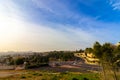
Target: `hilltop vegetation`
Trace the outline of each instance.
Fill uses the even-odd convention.
[[[76,59],[76,57],[75,57],[73,52],[65,51],[52,51],[50,52],[49,52],[45,55],[39,53],[35,53],[31,55],[25,56],[19,56],[11,57],[10,55],[6,56],[5,57],[5,58],[0,61],[1,63],[9,65],[25,65],[26,70],[28,68],[36,68],[42,66],[48,66],[49,62],[52,61],[71,61]]]
[[[95,42],[92,48],[86,48],[86,52],[91,53],[93,53],[95,56],[96,57],[100,60],[100,65],[102,66],[103,70],[103,77],[104,75],[103,79],[106,80],[119,80],[120,79],[120,75],[118,75],[120,67],[120,45],[114,45],[110,43],[105,43],[101,45],[99,42]]]
[[[33,69],[47,66],[47,67],[49,66],[49,62],[56,61],[60,62],[65,61],[63,62],[68,61],[75,61],[77,62],[73,62],[72,65],[76,65],[77,64],[77,66],[82,65],[76,63],[80,63],[79,62],[79,59],[82,63],[82,60],[74,55],[74,53],[84,53],[86,55],[89,53],[91,53],[95,56],[93,57],[99,59],[99,65],[100,70],[97,71],[100,71],[101,71],[100,73],[99,76],[101,76],[102,80],[120,80],[120,45],[114,45],[110,43],[108,43],[100,44],[99,42],[95,42],[93,46],[94,47],[87,48],[84,50],[81,49],[77,51],[72,52],[68,51],[53,51],[45,53],[44,55],[39,53],[35,53],[31,55],[25,56],[21,56],[13,57],[9,55],[4,58],[0,60],[0,63],[10,65],[24,65],[25,67],[25,69],[29,69],[33,68]],[[91,78],[91,77],[85,74],[83,74],[84,76],[84,78],[80,78],[83,76],[79,75],[69,74],[68,73],[63,75],[64,74],[58,73],[54,73],[56,74],[52,75],[49,77],[45,76],[47,77],[48,80],[48,78],[52,80],[58,80],[60,79],[67,80],[65,79],[70,80],[99,80],[98,75],[97,73],[97,77],[95,77],[95,76]],[[38,80],[40,78],[41,80],[43,77],[44,76],[48,74],[44,73],[46,74],[42,74],[40,72],[40,75],[42,75],[42,78],[39,76],[37,76]],[[89,65],[85,65],[84,61],[83,63],[81,64],[85,66],[83,67],[87,67]],[[22,77],[26,78],[24,79],[29,79],[28,75]],[[36,74],[34,75],[39,74],[39,72],[38,73],[34,73]],[[101,66],[102,67],[102,71],[101,70]],[[66,78],[66,76],[68,77],[70,78]],[[84,70],[80,70],[83,71],[84,73]],[[30,77],[33,78],[33,76]],[[75,77],[70,77],[73,76]],[[62,78],[61,76],[62,74]],[[48,70],[49,72],[49,69]],[[87,71],[86,72],[87,74]]]

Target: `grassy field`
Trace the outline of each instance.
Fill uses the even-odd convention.
[[[15,74],[13,75],[12,75],[5,77],[1,77],[0,80],[100,80],[99,75],[100,74],[94,73],[86,73],[72,72],[59,72],[61,73],[57,72],[58,73],[49,72],[41,71],[43,72],[39,71],[28,70],[26,71],[8,71]],[[19,73],[17,74],[14,73]]]

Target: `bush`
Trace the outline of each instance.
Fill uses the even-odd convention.
[[[14,59],[16,60],[14,61],[16,65],[20,65],[24,63],[24,58],[16,58],[18,59]]]
[[[34,72],[36,73],[34,73],[31,75],[38,76],[42,76],[42,74],[38,73]]]
[[[87,78],[83,78],[83,80],[90,80]]]
[[[22,79],[23,79],[27,78],[24,76],[19,77]]]
[[[35,63],[37,64],[30,64],[26,65],[26,69],[29,69],[42,67],[49,66],[49,65],[45,63],[46,64],[39,64]]]
[[[58,80],[58,78],[59,77],[55,76],[50,80]]]
[[[80,79],[74,78],[71,79],[74,80],[78,80]]]
[[[60,75],[62,75],[69,74],[67,72],[61,72]]]

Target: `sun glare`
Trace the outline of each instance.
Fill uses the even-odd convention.
[[[11,18],[4,16],[0,16],[0,41],[1,43],[5,43],[10,42],[16,39],[21,35],[23,28],[23,26],[20,26],[23,24],[19,23],[21,22],[16,19],[12,18]]]

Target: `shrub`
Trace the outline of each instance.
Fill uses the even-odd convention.
[[[90,80],[87,78],[83,78],[83,80]]]
[[[23,79],[27,78],[26,77],[22,75],[20,78]]]
[[[50,80],[58,80],[58,78],[59,77],[55,76]]]
[[[14,59],[16,60],[14,61],[16,65],[20,65],[24,63],[24,58],[16,58],[18,59]]]
[[[78,80],[80,79],[74,78],[71,79],[74,80]]]

